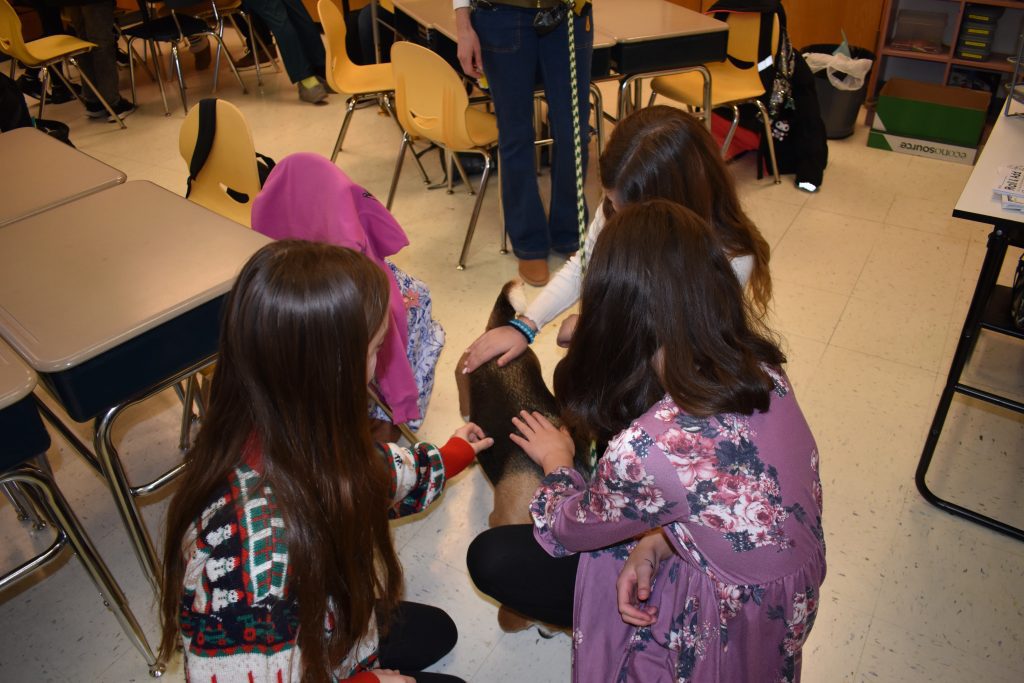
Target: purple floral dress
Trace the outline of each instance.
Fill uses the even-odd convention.
[[[817,446],[784,374],[770,370],[776,385],[769,411],[750,415],[724,414],[702,419],[686,414],[667,396],[611,441],[589,485],[576,471],[560,468],[545,478],[531,505],[537,541],[553,556],[582,552],[577,574],[574,611],[573,680],[582,683],[595,681],[692,682],[799,682],[801,649],[813,625],[825,570]],[[648,604],[658,607],[656,624],[647,628],[624,624],[617,610],[615,582],[638,534],[662,526],[676,553],[660,565]]]

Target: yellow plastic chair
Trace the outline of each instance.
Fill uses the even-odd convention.
[[[90,42],[66,35],[48,36],[26,43],[23,38],[21,21],[16,12],[7,0],[0,0],[0,52],[11,57],[10,78],[14,79],[16,62],[20,61],[26,67],[41,69],[42,93],[48,92],[50,67],[61,62],[74,66],[79,73],[82,80],[95,95],[113,119],[118,121],[122,129],[126,128],[123,118],[117,116],[109,104],[97,90],[91,81],[81,69],[75,57],[90,51],[97,46]],[[66,79],[60,69],[53,70],[84,105],[84,101]],[[46,97],[41,97],[39,103],[37,118],[43,118]]]
[[[326,56],[327,60],[326,79],[329,86],[336,92],[349,94],[345,116],[330,158],[333,163],[342,147],[355,107],[364,100],[379,100],[394,119],[394,112],[389,95],[395,90],[391,64],[356,65],[350,59],[346,50],[346,28],[341,8],[336,4],[336,0],[319,0],[317,7],[326,40]]]
[[[251,209],[253,201],[261,188],[252,134],[248,124],[240,110],[229,101],[218,99],[216,103],[217,108],[216,133],[208,158],[192,184],[188,199],[246,227],[251,227]],[[190,164],[197,142],[199,126],[199,104],[188,112],[180,130],[179,139],[179,150],[187,166]],[[226,193],[226,188],[247,195],[246,202],[239,202]]]
[[[775,183],[780,183],[772,135],[771,122],[767,111],[760,99],[766,92],[757,69],[761,14],[733,12],[728,14],[726,21],[729,27],[726,61],[704,64],[710,75],[712,108],[727,106],[732,108],[733,120],[722,147],[723,155],[728,149],[738,124],[739,115],[738,104],[755,103],[761,112]],[[648,105],[653,104],[658,94],[691,107],[704,107],[704,80],[696,70],[682,73],[657,77],[651,81],[652,92]],[[772,37],[772,54],[777,53],[779,40],[779,24],[777,16],[774,22]],[[742,63],[743,67],[735,65],[732,60]],[[710,112],[704,111],[703,116],[710,116]]]
[[[452,162],[458,165],[455,152],[480,154],[484,160],[484,168],[477,192],[477,196],[458,263],[458,270],[464,269],[467,254],[475,229],[492,166],[491,149],[496,146],[498,137],[497,121],[493,114],[469,106],[469,99],[462,81],[450,65],[433,51],[409,42],[397,42],[392,47],[391,55],[395,78],[396,112],[404,133],[387,201],[387,208],[391,208],[406,151],[414,138],[423,138],[443,148],[448,162],[450,183]]]

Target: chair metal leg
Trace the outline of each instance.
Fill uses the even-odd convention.
[[[39,101],[37,119],[43,119],[44,107],[49,84],[49,69],[47,65],[43,65],[40,70],[41,72],[41,95]]]
[[[464,185],[465,185],[470,195],[477,194],[470,182],[467,174],[456,153],[453,152],[451,157]]]
[[[119,123],[121,129],[125,129],[126,125],[121,117],[116,114],[109,103],[100,93],[73,57],[67,57],[67,61],[77,70],[82,80],[96,96],[112,118]]]
[[[509,253],[508,242],[508,234],[504,222],[503,196],[502,183],[502,169],[503,165],[500,159],[500,151],[498,151],[497,163],[498,185],[498,199],[499,209],[498,213],[502,218],[502,239],[499,253],[505,255]]]
[[[38,469],[29,465],[24,465],[5,476],[5,479],[30,486],[39,495],[46,514],[54,521],[58,529],[58,538],[50,548],[59,552],[65,543],[69,544],[98,590],[105,606],[113,612],[126,635],[145,660],[153,677],[160,677],[165,670],[164,663],[157,659],[122,590],[96,550],[77,517],[50,476]],[[12,583],[46,563],[58,554],[48,551],[38,558],[39,562],[26,563],[5,577],[1,585]]]
[[[337,156],[341,150],[357,101],[357,96],[350,96],[347,101],[346,111],[331,157],[332,164],[336,160]]]
[[[766,136],[775,184],[780,184],[781,180],[779,174],[774,146],[771,121],[764,105],[760,100],[755,100],[755,103],[758,107],[760,111],[764,125],[765,134]]]
[[[388,94],[386,93],[382,94],[383,105],[399,130],[404,136],[405,132],[400,123],[397,116]],[[431,181],[420,159],[419,155],[413,148],[413,158],[419,170],[424,183],[429,185]]]
[[[62,69],[56,69],[52,72],[56,74],[68,89],[84,107],[85,105],[85,101],[80,93],[80,89],[73,88],[68,78],[63,74]]]
[[[386,207],[389,211],[391,209],[398,181],[401,171],[406,150],[410,143],[410,138],[408,133],[403,133],[400,149],[386,203]]]
[[[737,105],[732,105],[731,107],[733,114],[732,121],[721,148],[721,153],[723,157],[725,157],[731,144],[731,142],[738,127],[740,113]]]
[[[164,68],[162,54],[156,41],[145,41],[149,48],[149,52],[150,58],[153,64],[157,82],[165,111],[165,116],[170,116],[169,106],[164,85],[166,78],[163,70]]]
[[[171,47],[172,62],[178,82],[180,96],[184,113],[187,114],[189,108],[187,98],[185,86],[179,55],[179,50],[177,44],[172,42]]]
[[[223,49],[227,57],[227,62],[231,70],[243,91],[243,94],[248,94],[248,91],[238,71],[231,54],[219,36],[215,33],[212,34],[218,44],[218,50]],[[216,87],[216,79],[217,75],[215,71],[214,77],[215,81],[213,86]]]
[[[29,498],[27,492],[23,490],[17,482],[4,482],[1,488],[3,493],[17,513],[17,519],[21,522],[31,522],[34,530],[40,530],[44,529],[48,526],[46,520],[40,515],[32,501]]]
[[[453,164],[454,152],[446,148],[444,150],[446,185],[446,194],[450,195],[454,193],[453,186]]]
[[[213,63],[213,71],[214,75],[213,92],[216,93],[217,79],[219,73],[221,58],[223,51],[223,37],[224,27],[223,18],[219,17],[214,31],[218,38],[218,42]]]
[[[458,270],[464,270],[468,252],[475,230],[482,203],[484,198],[492,164],[490,154],[480,149],[479,153],[484,157],[484,167],[476,199],[457,267]]]
[[[179,449],[184,452],[189,448],[191,440],[191,429],[194,419],[193,407],[195,403],[197,380],[194,374],[184,382],[184,390],[180,384],[176,384],[174,388],[183,406],[179,440]]]
[[[590,90],[593,106],[593,110],[596,114],[595,119],[597,138],[597,147],[598,157],[603,152],[604,144],[604,119],[603,96],[597,84],[592,81],[590,84]]]

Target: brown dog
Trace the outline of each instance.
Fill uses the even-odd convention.
[[[543,472],[509,437],[512,427],[511,419],[522,410],[539,411],[556,425],[561,424],[556,401],[543,379],[539,360],[531,349],[527,349],[523,354],[503,367],[498,366],[496,360],[491,360],[469,374],[462,374],[464,359],[460,359],[456,369],[456,381],[459,387],[460,407],[462,414],[481,427],[486,435],[494,437],[494,446],[478,455],[478,460],[486,476],[494,487],[494,508],[489,518],[490,526],[531,523],[529,504],[543,476]],[[521,283],[512,280],[504,286],[494,305],[487,324],[487,330],[504,325],[517,314],[517,310],[526,307]],[[576,463],[581,472],[583,449],[577,442]]]

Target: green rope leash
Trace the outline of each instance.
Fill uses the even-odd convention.
[[[575,42],[575,23],[574,0],[564,0],[568,6],[568,15],[567,24],[571,93],[571,107],[573,126],[573,140],[575,171],[579,246],[578,252],[581,277],[585,271],[586,265],[586,253],[584,249],[587,234],[582,151],[579,97],[577,78],[578,72],[577,68]],[[598,455],[595,441],[591,440],[588,451],[588,464],[592,472],[595,468]]]
[[[575,42],[575,21],[574,0],[565,0],[569,10],[567,24],[569,57],[573,130],[573,137],[576,189],[578,227],[579,237],[579,251],[581,274],[585,271],[586,259],[584,248],[587,233],[582,152],[579,97],[577,79],[577,68]]]

